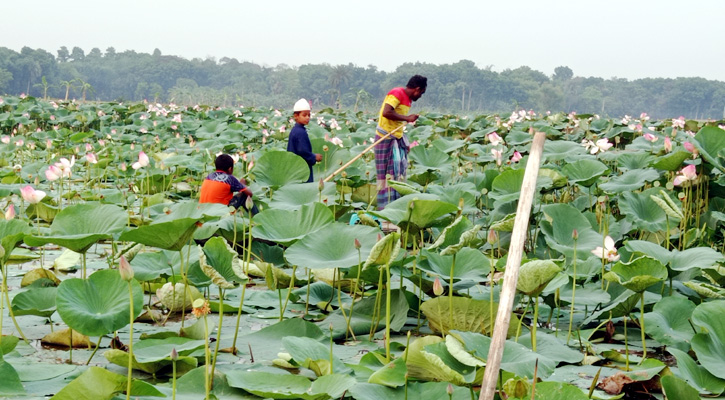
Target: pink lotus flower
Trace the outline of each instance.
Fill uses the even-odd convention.
[[[685,125],[685,118],[684,116],[680,116],[680,117],[676,119],[672,119],[672,127],[675,128],[684,129]]]
[[[92,150],[93,148],[91,144],[90,143],[86,143],[85,146],[86,151],[88,152]]]
[[[63,175],[62,171],[58,167],[54,165],[50,165],[47,170],[46,168],[45,174],[46,178],[50,181],[54,181],[58,179]]]
[[[145,167],[149,165],[149,159],[147,155],[142,151],[140,151],[138,157],[138,161],[132,164],[132,168],[135,170]]]
[[[14,205],[12,204],[11,203],[5,213],[5,218],[6,220],[10,220],[14,218],[16,214],[15,213]]]
[[[10,137],[6,135],[3,135],[0,139],[1,142],[5,144],[9,144],[10,142]]]
[[[29,184],[21,189],[21,195],[23,199],[31,204],[36,204],[40,202],[47,194],[43,191],[33,189]]]
[[[181,123],[182,122],[182,118],[181,114],[176,114],[172,119],[173,122]]]
[[[672,151],[672,143],[670,138],[669,137],[665,137],[664,142],[664,148],[667,153],[668,151],[668,153]]]
[[[490,143],[495,146],[505,141],[495,132],[491,132],[493,133],[490,133],[486,136]]]
[[[124,173],[127,169],[127,164],[124,162],[122,162],[119,167],[121,171],[124,171]]]
[[[330,140],[331,143],[337,145],[341,147],[343,147],[343,143],[341,139],[337,137],[335,137]]]
[[[598,140],[595,142],[585,139],[582,140],[582,145],[592,154],[596,154],[599,152],[603,152],[607,150],[613,146],[613,144],[609,143],[607,139],[603,138]]]
[[[645,133],[643,136],[644,139],[653,143],[657,141],[658,139],[658,137],[650,133]]]
[[[130,264],[125,257],[126,256],[121,256],[119,263],[119,268],[118,268],[121,278],[125,281],[129,282],[133,279],[134,275],[134,271]]]
[[[620,256],[618,253],[613,240],[610,236],[606,236],[604,240],[604,247],[599,246],[590,252],[600,258],[606,260],[610,262],[615,262],[619,260]]]
[[[516,151],[515,150],[510,160],[511,163],[515,163],[519,162],[522,158],[522,156],[520,152]]]
[[[640,114],[640,120],[643,121],[648,121],[650,118],[647,113],[644,113],[644,112]]]
[[[98,162],[97,156],[93,153],[90,152],[85,155],[87,161],[91,164],[97,164]]]
[[[440,279],[437,275],[436,277],[433,284],[433,291],[436,296],[439,296],[443,294],[444,290]]]
[[[410,142],[409,148],[411,148],[415,147],[419,145],[419,142],[416,140],[411,143]],[[365,142],[362,144],[366,144]]]
[[[677,175],[672,183],[676,186],[679,186],[688,181],[693,181],[697,179],[696,166],[692,164],[685,166],[680,172],[680,175]]]
[[[684,142],[683,145],[687,151],[688,151],[694,154],[697,154],[697,150],[694,145],[690,142]]]

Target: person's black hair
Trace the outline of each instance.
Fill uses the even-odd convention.
[[[223,171],[227,171],[234,166],[234,161],[232,157],[226,154],[221,154],[216,158],[215,162],[215,166],[217,170]]]
[[[423,76],[419,75],[413,75],[415,76],[411,77],[406,86],[407,88],[412,89],[418,88],[422,89],[426,89],[427,85],[427,78]]]

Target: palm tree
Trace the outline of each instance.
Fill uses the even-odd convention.
[[[331,105],[334,105],[337,99],[338,109],[339,107],[339,101],[341,94],[341,86],[349,83],[350,78],[351,74],[349,67],[345,65],[340,65],[333,67],[331,77],[330,75],[331,93]]]

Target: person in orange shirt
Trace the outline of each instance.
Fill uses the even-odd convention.
[[[259,212],[255,204],[250,211],[246,204],[248,198],[252,198],[253,194],[251,190],[233,176],[234,161],[232,157],[226,154],[220,154],[215,161],[215,166],[216,170],[207,176],[201,186],[199,203],[219,203],[237,208],[241,206],[253,215]]]

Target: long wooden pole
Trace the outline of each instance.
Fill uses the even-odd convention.
[[[504,280],[500,295],[500,300],[480,393],[479,400],[493,400],[506,338],[511,316],[524,244],[528,230],[529,220],[534,195],[536,191],[536,184],[545,138],[545,133],[536,131],[531,147],[520,194],[509,250],[504,276]]]
[[[328,182],[336,175],[344,170],[360,158],[366,153],[375,147],[379,143],[384,140],[388,138],[407,124],[403,124],[380,138],[348,162],[335,171],[330,175],[324,179],[324,182]]]

